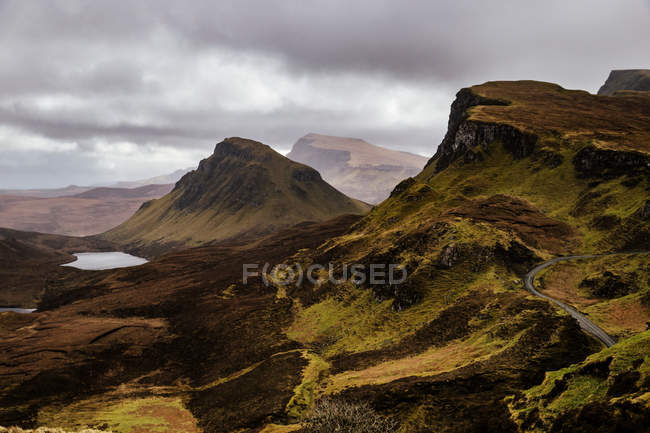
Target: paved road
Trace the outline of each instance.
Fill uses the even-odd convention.
[[[557,305],[564,310],[570,315],[575,318],[582,329],[597,338],[609,348],[617,342],[599,327],[574,308],[562,302],[540,292],[534,287],[534,281],[537,274],[542,270],[556,263],[570,260],[594,258],[598,257],[614,255],[643,254],[648,254],[649,252],[645,251],[643,252],[616,253],[593,255],[581,255],[561,257],[550,260],[539,265],[531,270],[525,277],[525,288],[536,296],[549,300]]]

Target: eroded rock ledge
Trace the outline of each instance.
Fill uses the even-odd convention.
[[[607,150],[608,149],[599,149],[593,146],[587,146],[580,150],[573,159],[573,163],[578,174],[583,177],[614,177],[634,172],[650,175],[650,155],[644,154],[639,152]]]
[[[461,157],[472,161],[475,155],[471,148],[478,146],[486,149],[489,144],[497,140],[503,142],[505,148],[517,158],[521,158],[531,155],[534,151],[538,136],[524,132],[507,124],[488,123],[469,120],[468,110],[472,107],[482,105],[510,105],[507,101],[487,98],[476,94],[469,88],[464,88],[457,93],[455,101],[452,103],[447,132],[436,153],[426,165],[436,164],[435,171],[438,172],[448,167],[452,162]]]

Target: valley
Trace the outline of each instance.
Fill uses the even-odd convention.
[[[0,433],[650,433],[650,1],[494,1],[358,0],[352,1],[0,0]]]

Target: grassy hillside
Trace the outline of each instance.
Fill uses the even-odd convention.
[[[31,314],[0,313],[0,425],[19,425],[25,429],[40,426],[60,427],[75,431],[90,426],[122,433],[133,433],[147,429],[164,432],[196,432],[197,422],[207,431],[227,431],[246,430],[267,422],[286,423],[285,410],[301,383],[301,371],[310,364],[308,353],[283,335],[282,329],[291,323],[291,304],[288,299],[278,299],[274,288],[266,287],[260,278],[253,278],[248,286],[241,283],[242,263],[275,262],[302,249],[312,249],[328,238],[340,235],[360,217],[344,216],[324,223],[304,223],[244,246],[210,246],[174,253],[136,268],[89,272],[68,272],[50,283],[40,307],[42,312]]]
[[[597,324],[611,335],[624,338],[646,330],[650,323],[650,257],[646,255],[623,255],[587,259],[557,264],[543,271],[537,278],[538,285],[543,292],[572,305],[585,313]]]
[[[269,146],[250,140],[238,138],[229,138],[218,144],[213,155],[202,162],[197,170],[189,173],[182,178],[171,193],[158,200],[148,202],[131,218],[123,224],[105,234],[105,238],[133,249],[154,250],[171,246],[196,246],[217,241],[251,239],[305,221],[322,221],[346,214],[364,214],[371,208],[363,203],[347,197],[322,180],[319,174],[309,167],[293,162],[272,150]]]
[[[551,363],[567,365],[592,349],[588,343],[566,338],[575,324],[544,301],[531,300],[523,290],[521,276],[535,263],[552,257],[583,252],[600,252],[648,247],[649,243],[648,203],[650,150],[648,113],[650,98],[638,96],[613,101],[550,84],[530,82],[501,82],[485,84],[461,91],[450,116],[450,130],[436,155],[421,174],[398,185],[390,196],[344,236],[329,241],[314,254],[297,257],[306,264],[326,259],[344,263],[401,263],[410,273],[406,284],[394,287],[369,287],[360,291],[352,286],[319,288],[315,297],[299,289],[288,293],[300,300],[295,322],[287,331],[290,337],[316,349],[330,366],[329,375],[316,386],[316,394],[369,399],[390,413],[398,413],[409,432],[430,427],[439,431],[515,431],[518,427],[510,424],[506,412],[489,410],[482,401],[493,405],[525,383]],[[639,282],[647,277],[648,257],[597,262],[592,265],[615,273],[636,272]],[[442,400],[454,410],[447,411],[433,404],[425,387],[444,393],[447,385],[450,395]],[[489,398],[480,392],[460,392],[453,398],[454,388],[464,389],[469,380],[490,388]],[[633,301],[641,308],[634,327],[622,336],[637,332],[648,311],[636,298],[644,293],[645,281]],[[474,417],[474,424],[457,416],[465,411]],[[547,330],[550,323],[565,324],[570,328]],[[499,386],[478,380],[488,374]],[[523,370],[529,371],[527,380],[517,375]],[[540,338],[533,346],[533,334]],[[399,409],[389,409],[393,402]]]
[[[611,348],[602,351],[589,357],[585,361],[557,371],[549,372],[541,384],[511,398],[509,405],[513,418],[524,432],[581,432],[646,431],[650,421],[650,330],[624,340]]]
[[[480,105],[471,110],[469,120],[481,122],[496,122],[512,126],[524,132],[532,132],[543,140],[555,137],[567,140],[572,143],[588,143],[598,148],[611,149],[618,151],[637,151],[646,154],[650,153],[648,142],[650,133],[647,126],[650,119],[649,94],[630,95],[620,98],[605,98],[579,90],[567,90],[555,84],[530,81],[518,82],[491,82],[470,88],[474,94],[487,98],[505,102],[505,105]]]

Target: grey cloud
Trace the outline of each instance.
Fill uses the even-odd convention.
[[[509,78],[515,74],[529,73],[548,79],[563,79],[568,83],[587,78],[589,87],[602,80],[602,72],[591,68],[611,62],[643,61],[643,46],[639,41],[650,36],[647,24],[650,13],[646,3],[638,1],[619,6],[605,0],[568,2],[559,0],[543,2],[525,2],[514,0],[494,2],[469,1],[439,2],[425,0],[287,1],[241,0],[234,8],[230,2],[204,4],[196,8],[187,8],[173,2],[164,15],[165,23],[185,36],[191,43],[207,46],[214,44],[274,53],[284,56],[295,67],[325,71],[340,70],[376,71],[410,79],[472,84],[478,80]],[[562,76],[568,69],[564,63],[580,64],[580,76]]]
[[[599,0],[524,2],[518,0],[441,2],[425,0],[269,0],[205,1],[144,0],[135,2],[66,0],[52,1],[0,0],[0,126],[26,141],[75,142],[79,150],[55,153],[33,150],[29,152],[5,151],[0,140],[0,187],[19,182],[39,183],[94,183],[96,179],[136,172],[151,150],[159,147],[162,159],[169,148],[190,154],[209,152],[219,138],[236,135],[256,138],[285,150],[305,132],[355,136],[396,149],[432,154],[446,129],[446,110],[459,87],[495,79],[536,79],[557,82],[567,87],[596,90],[612,68],[648,67],[646,40],[650,40],[650,1],[634,0],[624,3]],[[128,142],[141,149],[125,171],[110,168],[115,156],[97,151],[99,143]],[[25,176],[14,165],[23,157]],[[413,95],[420,95],[421,107],[413,107]]]
[[[556,76],[551,65],[542,65],[544,58],[582,63],[586,74],[601,80],[602,73],[585,70],[594,63],[603,64],[643,54],[640,38],[650,36],[647,24],[650,12],[646,1],[636,0],[622,6],[603,0],[566,2],[558,0],[536,3],[509,0],[486,2],[462,0],[453,2],[434,2],[427,0],[359,0],[352,2],[341,0],[286,1],[280,0],[246,0],[218,2],[197,0],[190,3],[171,0],[153,0],[127,3],[102,0],[91,2],[74,1],[25,3],[17,0],[4,2],[4,22],[31,21],[28,29],[11,25],[5,26],[4,33],[14,32],[32,41],[45,39],[74,44],[81,42],[105,44],[108,40],[111,48],[128,50],[133,41],[148,41],[165,32],[181,37],[189,47],[207,49],[213,46],[223,46],[282,56],[293,66],[310,70],[374,71],[419,79],[457,81],[493,74],[508,75],[511,68],[518,74],[522,68],[532,72],[530,57],[537,58],[537,69],[550,77]],[[565,65],[556,64],[556,69],[563,70]]]

